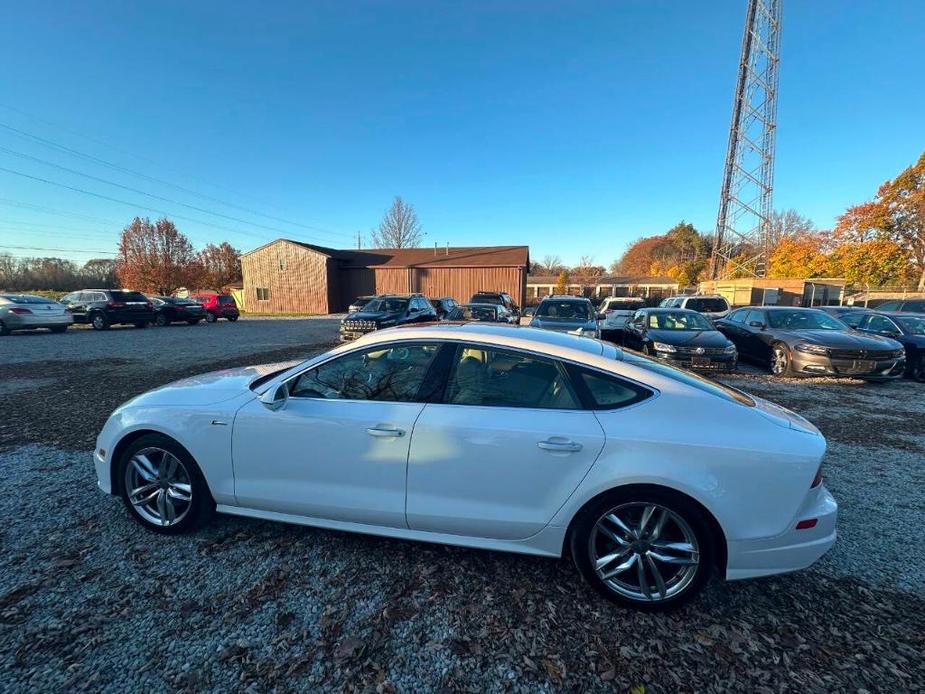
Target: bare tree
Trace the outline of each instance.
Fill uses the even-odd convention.
[[[423,232],[415,211],[413,205],[404,202],[400,196],[396,196],[390,208],[385,214],[377,229],[372,230],[371,237],[373,246],[379,248],[407,248],[420,246],[423,236]]]
[[[800,214],[794,208],[783,211],[775,211],[771,214],[768,244],[772,249],[784,238],[802,236],[816,231],[815,225],[811,219]]]
[[[550,275],[554,275],[558,274],[560,270],[564,269],[564,263],[559,255],[552,254],[546,254],[541,261],[533,263],[533,271],[535,274]]]

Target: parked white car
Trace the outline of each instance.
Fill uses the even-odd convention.
[[[727,299],[720,295],[682,295],[664,299],[659,303],[659,307],[666,308],[682,308],[696,311],[706,316],[712,320],[722,319],[728,314],[731,308]]]
[[[118,407],[99,434],[94,457],[100,489],[121,497],[135,521],[156,532],[172,534],[190,530],[205,521],[212,511],[386,536],[553,557],[571,553],[586,581],[607,598],[647,610],[675,606],[697,594],[714,570],[731,580],[802,569],[817,560],[835,541],[836,502],[821,483],[820,463],[827,444],[817,429],[802,417],[765,401],[595,340],[551,331],[488,323],[427,325],[378,331],[294,366],[241,368],[202,375],[157,388]]]
[[[608,297],[600,304],[599,311],[604,315],[604,319],[600,326],[602,335],[606,340],[615,337],[617,333],[621,333],[627,323],[638,310],[646,306],[645,300],[639,297]]]

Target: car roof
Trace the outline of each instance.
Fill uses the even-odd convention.
[[[537,351],[564,358],[581,359],[588,356],[605,356],[610,359],[622,360],[622,353],[613,346],[591,338],[529,327],[503,324],[439,322],[414,324],[370,332],[349,344],[373,344],[397,340],[419,340],[468,341],[486,343],[494,346]]]
[[[671,313],[692,314],[701,315],[700,312],[690,309],[674,307],[651,307],[647,308],[639,309],[641,312],[652,313]]]
[[[575,296],[569,295],[550,295],[545,297],[544,297],[542,301],[552,300],[557,301],[591,301],[586,297]]]
[[[474,307],[489,308],[496,309],[501,308],[500,305],[496,304],[477,302],[473,302],[469,303],[461,304],[458,306],[462,308],[467,307]]]

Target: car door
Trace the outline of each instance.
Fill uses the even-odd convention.
[[[415,424],[409,457],[407,493],[407,523],[411,529],[438,533],[510,540],[527,538],[543,529],[590,469],[604,445],[604,432],[593,412],[582,409],[561,363],[528,353],[476,344],[459,344],[450,355],[447,382],[440,402],[428,403]]]
[[[769,323],[766,311],[751,309],[746,313],[742,329],[741,353],[754,359],[763,360],[769,359],[771,350],[769,344],[762,339],[762,334]]]
[[[242,507],[331,520],[405,528],[405,491],[407,462],[412,430],[423,408],[419,393],[439,348],[435,343],[397,343],[361,348],[319,364],[288,381],[289,398],[284,407],[272,412],[257,398],[240,409],[233,423],[233,458],[236,502]]]
[[[730,313],[726,317],[715,322],[716,328],[735,344],[739,352],[743,352],[740,345],[743,339],[743,333],[742,329],[747,309],[739,309]]]

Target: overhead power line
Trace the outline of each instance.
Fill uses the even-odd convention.
[[[20,136],[69,154],[127,174],[139,177],[154,183],[167,186],[183,192],[258,216],[292,226],[295,226],[331,236],[352,237],[351,233],[337,232],[264,213],[257,210],[226,201],[156,177],[151,176],[74,149],[61,144],[7,124],[0,122],[1,127]],[[257,226],[263,226],[256,223],[248,222]]]
[[[74,212],[58,210],[44,205],[37,205],[7,198],[0,197],[0,205],[6,205],[22,209],[26,209],[52,215],[80,219],[97,223],[108,226],[114,226],[121,227],[122,223],[116,222]]]
[[[110,251],[75,249],[36,247],[10,245],[0,245],[0,248],[7,249],[25,250],[49,252],[83,253],[92,254],[118,255],[118,253]]]

